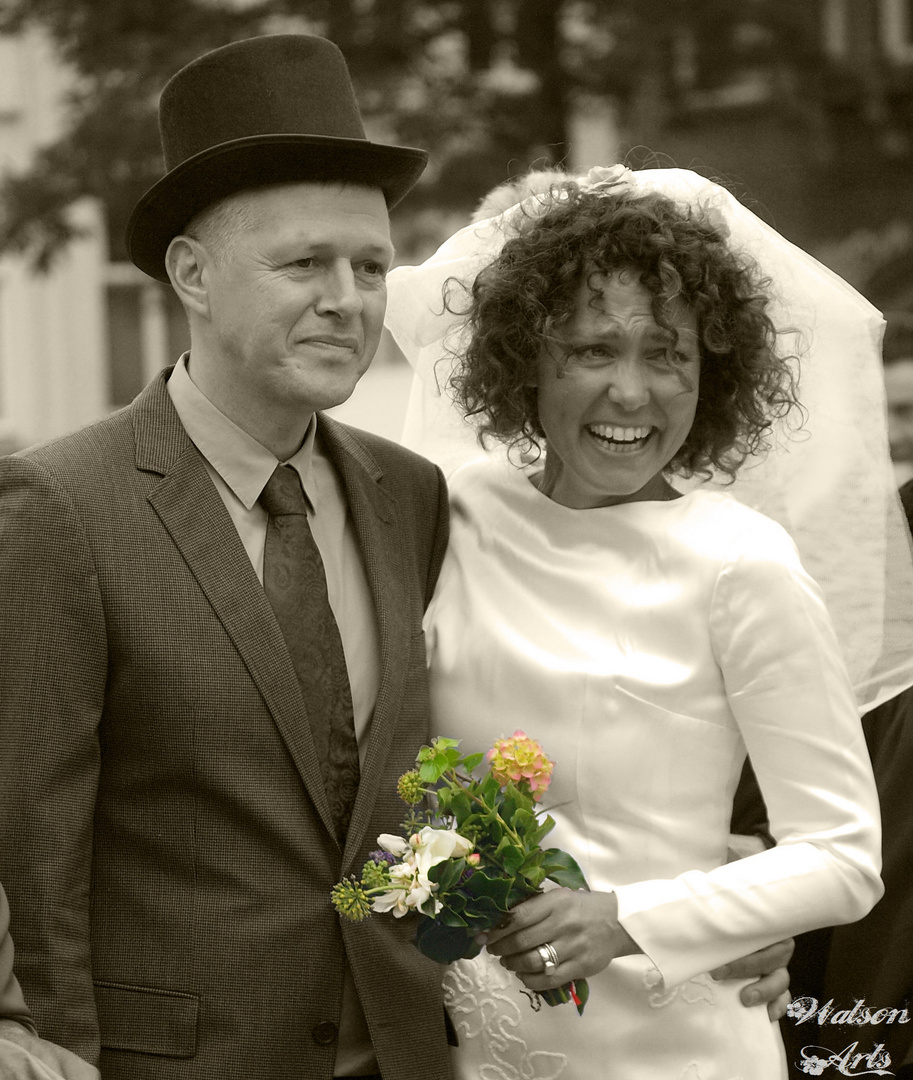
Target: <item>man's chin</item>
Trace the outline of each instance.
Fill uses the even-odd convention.
[[[295,381],[288,389],[288,396],[310,411],[315,412],[329,410],[348,401],[354,392],[364,372],[359,370],[316,381],[312,379],[300,382]]]

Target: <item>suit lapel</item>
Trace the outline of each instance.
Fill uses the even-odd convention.
[[[281,631],[227,510],[206,469],[202,456],[184,431],[165,387],[167,371],[148,387],[132,406],[138,469],[158,475],[146,492],[149,500],[243,660],[276,723],[320,817],[332,835],[333,829],[329,806],[308,724],[303,721],[303,706],[299,686]]]
[[[384,773],[401,706],[410,642],[410,630],[402,595],[405,579],[401,533],[397,526],[397,505],[381,486],[382,470],[368,450],[349,429],[320,414],[319,423],[322,443],[341,477],[353,522],[364,559],[367,577],[377,615],[381,652],[380,683],[361,774],[361,780],[348,835],[343,871],[365,837],[380,782],[392,782]]]

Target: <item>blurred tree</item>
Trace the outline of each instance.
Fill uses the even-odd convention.
[[[566,158],[568,121],[577,93],[612,97],[624,127],[636,133],[638,142],[656,145],[665,125],[708,99],[720,101],[753,67],[768,74],[778,65],[817,93],[810,77],[822,67],[814,20],[819,0],[800,6],[789,0],[515,0],[156,0],[6,0],[0,33],[39,27],[48,33],[74,74],[62,137],[39,151],[28,171],[7,177],[0,188],[0,250],[24,252],[43,268],[73,235],[65,210],[77,197],[95,196],[107,206],[113,258],[124,258],[120,239],[127,216],[141,193],[161,174],[161,161],[155,119],[157,93],[175,70],[204,51],[245,36],[287,30],[309,30],[335,39],[347,56],[372,136],[430,149],[432,165],[408,206],[467,208],[490,188],[535,163],[546,165]]]
[[[161,154],[155,112],[159,90],[175,70],[209,48],[262,31],[268,2],[243,9],[194,3],[187,0],[100,0],[10,0],[0,20],[1,32],[15,33],[37,26],[51,37],[63,62],[72,68],[75,80],[65,103],[64,132],[56,142],[40,149],[28,171],[7,177],[0,188],[0,249],[29,253],[37,267],[44,270],[53,256],[75,233],[65,211],[74,200],[87,195],[101,200],[108,209],[112,236],[120,236],[131,208],[142,193],[161,173]]]

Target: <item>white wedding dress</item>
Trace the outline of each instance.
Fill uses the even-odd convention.
[[[459,1080],[770,1080],[786,1076],[782,1045],[764,1007],[744,1008],[737,999],[741,983],[715,983],[705,972],[791,934],[861,917],[880,895],[877,802],[854,699],[817,586],[805,573],[783,528],[719,491],[697,489],[678,499],[575,511],[542,496],[525,473],[498,458],[466,466],[452,478],[452,540],[426,624],[435,734],[461,738],[464,752],[482,750],[519,727],[541,742],[556,768],[546,800],[558,825],[546,842],[574,855],[593,889],[617,891],[621,922],[647,955],[619,959],[590,981],[590,1001],[581,1019],[570,1004],[533,1012],[519,982],[486,954],[447,969],[446,998],[462,1044],[453,1057]],[[726,865],[730,807],[747,748],[767,801],[776,849]]]

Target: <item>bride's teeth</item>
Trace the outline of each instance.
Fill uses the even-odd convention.
[[[616,442],[634,442],[646,438],[652,430],[648,427],[626,428],[594,423],[590,428],[595,434],[605,439],[609,439]]]

